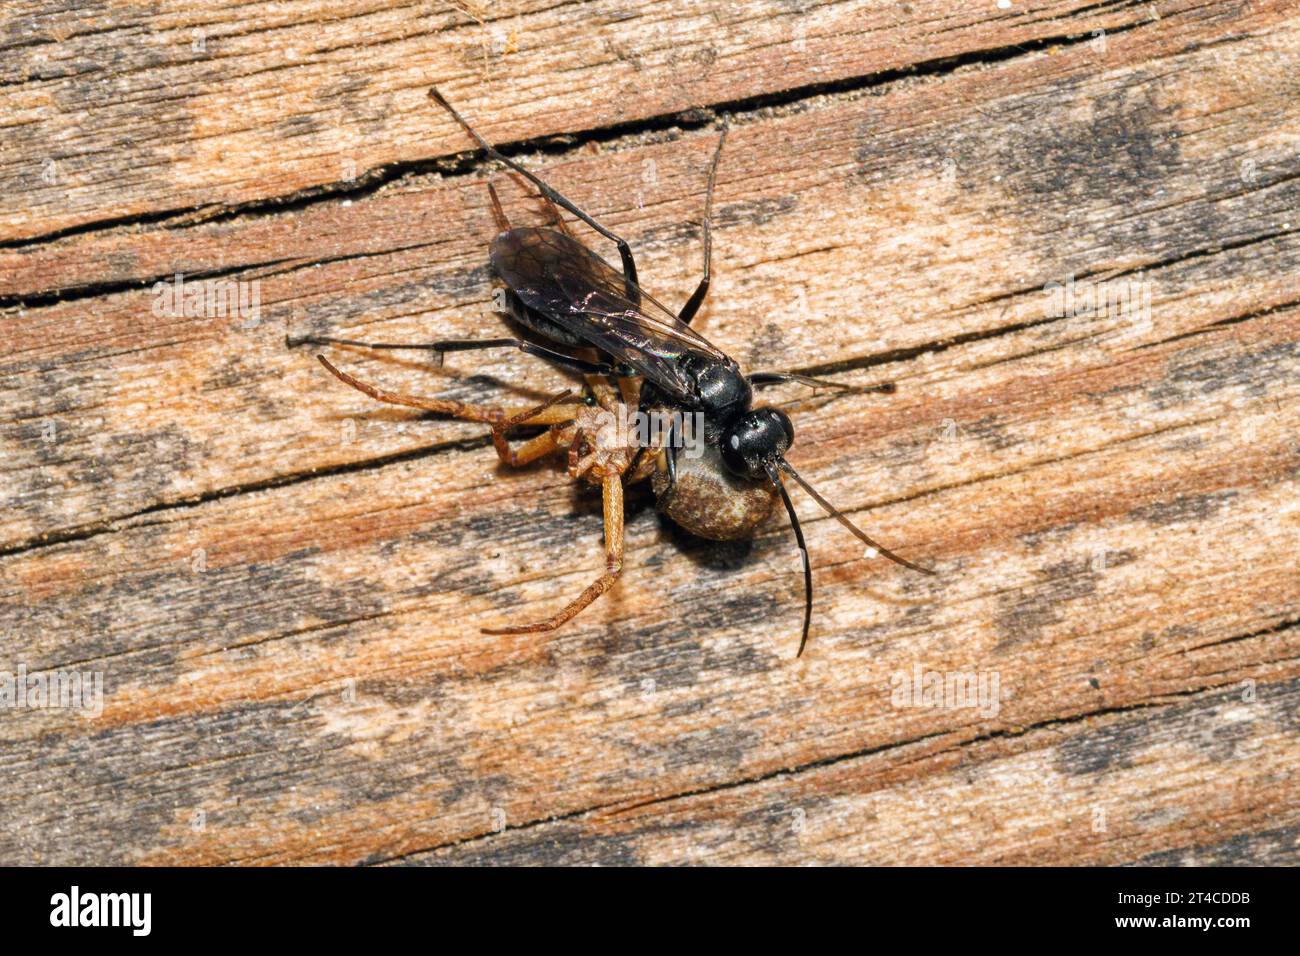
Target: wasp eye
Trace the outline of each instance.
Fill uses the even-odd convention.
[[[722,437],[721,448],[724,463],[733,474],[752,479],[763,478],[766,473],[765,465],[784,454],[793,441],[794,430],[790,418],[774,407],[753,410],[740,417]]]

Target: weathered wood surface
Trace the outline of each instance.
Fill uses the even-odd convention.
[[[320,0],[307,16],[279,4],[220,2],[197,7],[181,0],[125,6],[54,0],[16,0],[7,4],[0,102],[13,145],[0,164],[0,239],[28,239],[120,218],[260,202],[366,175],[383,178],[387,168],[464,150],[463,138],[450,123],[431,120],[425,93],[433,76],[447,93],[484,117],[485,131],[504,141],[634,123],[684,110],[1071,35],[1127,29],[1152,17],[1151,4],[1034,0],[1008,12],[937,0],[896,4],[786,0],[550,3],[545,0],[439,3],[380,0]],[[1189,10],[1192,19],[1227,19],[1202,3],[1174,0],[1160,4],[1163,15]]]
[[[0,669],[101,671],[107,686],[98,719],[54,709],[0,710],[0,852],[14,862],[1295,862],[1299,859],[1300,453],[1300,101],[1295,74],[1300,17],[1281,3],[995,3],[495,4],[490,11],[340,2],[297,13],[273,5],[184,9],[11,4],[4,13],[0,379],[0,498]],[[629,506],[627,574],[618,587],[556,636],[487,637],[478,628],[539,617],[582,588],[600,567],[599,501],[553,466],[501,470],[479,427],[382,408],[328,380],[309,354],[284,348],[285,328],[397,340],[501,333],[490,303],[484,170],[422,96],[432,78],[503,143],[569,133],[530,161],[633,242],[648,287],[680,303],[697,277],[703,180],[717,132],[686,108],[737,103],[718,181],[714,290],[698,326],[748,367],[811,369],[852,382],[897,381],[896,395],[810,398],[793,390],[797,467],[880,538],[941,571],[924,580],[870,558],[837,526],[801,501],[819,586],[812,644],[796,663],[801,584],[788,531],[776,523],[750,546],[705,544],[662,524],[644,493]],[[340,364],[396,387],[459,398],[528,401],[567,379],[515,353],[452,357],[440,371],[414,360],[340,353]],[[154,316],[151,283],[178,273],[260,281],[261,320]],[[998,676],[1002,698],[989,710],[898,705],[894,676],[916,670]],[[1048,314],[1044,285],[1073,278],[1150,290],[1150,314]],[[537,204],[501,180],[512,217],[536,221]]]

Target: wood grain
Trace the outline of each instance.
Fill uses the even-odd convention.
[[[1128,28],[1151,17],[1146,4],[1035,0],[1006,13],[938,0],[912,0],[905,8],[859,0],[818,4],[786,0],[549,3],[537,0],[458,4],[380,0],[317,0],[307,16],[274,3],[156,1],[127,7],[62,0],[14,0],[6,14],[0,105],[12,142],[0,167],[0,239],[32,239],[95,223],[260,202],[348,180],[382,177],[389,168],[466,148],[452,123],[432,117],[424,94],[432,79],[483,119],[487,133],[504,141],[627,123],[736,100],[1070,35]],[[1172,0],[1164,11],[1217,16],[1192,0]]]
[[[1,249],[0,670],[101,672],[104,711],[92,719],[61,708],[0,709],[0,757],[22,773],[0,803],[0,850],[9,861],[79,863],[1296,863],[1298,830],[1300,366],[1300,100],[1294,75],[1300,20],[1285,3],[1034,4],[828,3],[499,5],[491,10],[349,2],[292,14],[277,6],[81,8],[20,2],[0,22],[11,137],[0,155],[6,245]],[[402,340],[501,334],[485,253],[493,229],[480,165],[422,96],[431,77],[493,136],[632,241],[645,285],[670,305],[682,302],[698,276],[702,189],[717,130],[691,108],[727,104],[732,128],[718,178],[712,295],[696,325],[749,369],[797,368],[859,384],[896,381],[895,395],[777,394],[796,422],[795,466],[874,535],[940,571],[928,580],[876,560],[804,498],[800,503],[818,584],[811,643],[796,662],[802,583],[789,531],[775,521],[751,544],[699,542],[659,518],[647,491],[630,496],[625,579],[555,636],[488,637],[479,628],[540,618],[577,593],[601,569],[600,498],[551,465],[501,469],[480,427],[382,407],[332,381],[285,332]],[[341,366],[389,386],[467,400],[527,402],[570,379],[517,352],[453,356],[438,370],[419,360],[335,350]],[[156,315],[154,284],[177,275],[258,283],[258,318]],[[899,697],[930,672],[995,690],[979,707]],[[538,203],[498,176],[512,219],[540,222]],[[42,182],[43,139],[83,159]],[[1135,308],[1084,308],[1083,295],[1135,289]],[[1078,296],[1061,315],[1049,290],[1069,282]]]

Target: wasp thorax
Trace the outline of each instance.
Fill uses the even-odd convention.
[[[752,403],[752,386],[735,365],[718,362],[710,362],[697,369],[695,376],[699,403],[707,416],[721,427],[749,408]]]
[[[748,412],[735,421],[723,436],[721,444],[722,459],[732,474],[756,480],[766,475],[768,465],[783,455],[792,443],[794,435],[793,426],[788,416],[777,408],[760,408]]]

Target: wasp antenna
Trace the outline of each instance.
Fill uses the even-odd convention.
[[[779,491],[789,516],[802,559],[805,585],[805,612],[801,640],[796,657],[801,656],[808,640],[812,608],[812,576],[810,562],[804,536],[794,506],[776,467],[769,463],[766,469],[770,479]]]
[[[933,575],[937,573],[931,569],[915,564],[896,554],[874,540],[850,521],[848,517],[843,514],[818,493],[807,481],[802,478],[784,458],[778,458],[775,465],[780,471],[790,476],[829,514],[859,539],[893,562],[922,573]]]

